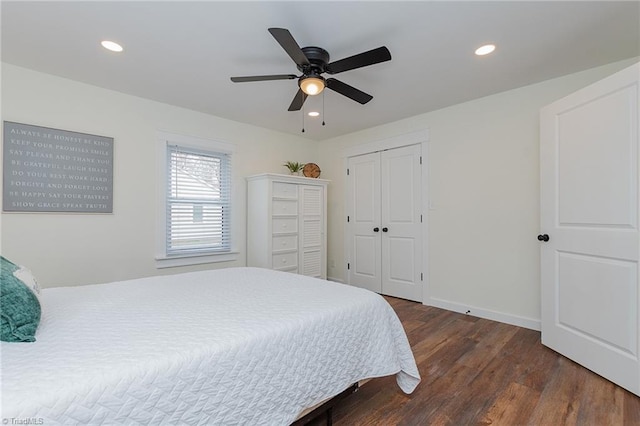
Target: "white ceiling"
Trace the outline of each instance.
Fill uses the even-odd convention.
[[[316,140],[322,140],[438,109],[454,104],[620,60],[640,55],[640,2],[587,1],[437,2],[362,1],[232,2],[141,1],[21,2],[2,1],[2,61],[98,86]],[[230,76],[277,74],[300,74],[289,57],[266,29],[270,27],[288,28],[301,47],[312,45],[328,50],[333,61],[384,45],[390,50],[393,60],[333,76],[374,96],[374,100],[363,106],[328,89],[324,97],[326,126],[321,126],[321,118],[305,118],[306,133],[301,133],[302,113],[286,111],[297,89],[296,80],[232,83]],[[106,51],[98,44],[105,38],[121,43],[125,49],[120,55]],[[498,45],[494,54],[478,58],[472,52],[487,41]],[[308,98],[304,108],[322,110],[322,96]]]

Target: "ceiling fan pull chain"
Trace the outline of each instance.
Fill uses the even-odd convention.
[[[322,118],[323,116],[322,126],[325,126],[325,119],[324,121],[325,115],[325,97],[324,92],[323,90],[322,103]]]
[[[302,133],[306,132],[305,131],[304,126],[304,113],[305,115],[304,109],[304,105],[303,103],[302,110]]]

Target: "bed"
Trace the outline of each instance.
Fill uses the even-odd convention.
[[[41,296],[42,318],[33,343],[1,343],[2,419],[40,419],[45,424],[152,424],[289,425],[307,408],[340,393],[351,385],[363,379],[393,375],[402,392],[411,393],[419,383],[420,377],[402,325],[388,303],[378,294],[346,285],[288,273],[256,268],[230,268],[154,277],[97,285],[44,289]]]

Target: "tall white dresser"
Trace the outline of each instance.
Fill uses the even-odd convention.
[[[280,270],[326,279],[326,268],[327,186],[330,181],[297,176],[274,174],[261,174],[248,177],[247,248],[247,265],[252,266]]]

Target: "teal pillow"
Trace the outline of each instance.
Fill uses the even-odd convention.
[[[8,342],[34,342],[36,330],[39,324],[41,315],[41,307],[37,297],[28,286],[19,279],[14,276],[14,272],[21,268],[0,255],[0,340]]]

